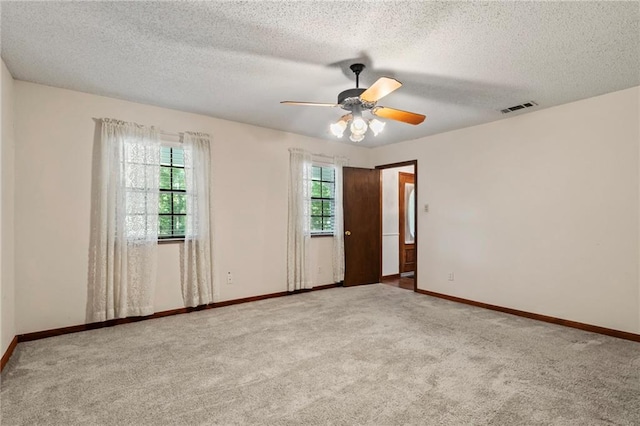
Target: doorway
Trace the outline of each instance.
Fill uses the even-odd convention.
[[[381,215],[382,219],[381,240],[382,262],[381,279],[382,283],[414,291],[417,287],[417,160],[378,166],[375,168],[381,170],[381,188],[382,192]]]

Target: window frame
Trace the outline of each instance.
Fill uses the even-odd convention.
[[[164,168],[170,169],[170,185],[171,189],[165,189],[158,187],[159,191],[159,199],[162,194],[171,194],[171,213],[161,213],[158,211],[158,243],[181,242],[185,241],[186,233],[182,235],[170,235],[164,236],[160,234],[160,217],[171,217],[172,228],[173,230],[174,218],[176,216],[182,216],[186,218],[187,213],[174,213],[174,199],[173,194],[184,194],[186,197],[187,189],[173,189],[173,169],[185,169],[185,165],[174,165],[174,149],[179,149],[183,151],[183,159],[184,157],[184,149],[173,144],[161,144],[161,156],[162,154],[162,149],[170,149],[170,161],[169,165],[162,164],[162,159],[160,159],[160,171]]]
[[[310,230],[311,237],[333,237],[335,230],[335,168],[333,165],[327,164],[312,163],[311,178],[310,182],[311,186],[310,191],[310,206],[309,210]],[[331,184],[332,188],[332,197],[313,197],[313,182],[320,182],[321,188],[323,183],[326,184]],[[324,209],[321,210],[321,215],[314,215],[312,211],[312,206],[314,201],[328,201],[333,203],[333,208],[330,216],[324,214]],[[323,229],[319,231],[314,231],[311,224],[314,217],[319,217],[322,219]],[[331,169],[333,172],[333,181],[324,180],[322,169]],[[331,218],[332,230],[324,230],[324,218]],[[320,168],[320,179],[315,179],[313,176],[313,168]]]

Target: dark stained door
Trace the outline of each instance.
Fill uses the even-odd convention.
[[[400,273],[412,272],[415,271],[415,235],[410,235],[410,226],[408,226],[409,218],[409,208],[408,196],[414,189],[414,174],[401,172],[398,174],[399,180],[399,269]],[[410,213],[416,213],[415,210]],[[415,234],[415,225],[413,228]]]
[[[381,193],[380,170],[346,167],[343,170],[343,183],[344,228],[345,270],[344,286],[376,283],[380,282],[381,266]]]

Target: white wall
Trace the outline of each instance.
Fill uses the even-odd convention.
[[[419,288],[512,308],[636,333],[640,332],[639,271],[639,87],[621,91],[478,126],[375,149],[372,158],[374,164],[418,159],[420,205],[429,204],[430,213],[419,210]],[[448,272],[455,272],[455,282],[446,281]]]
[[[14,277],[14,128],[13,108],[14,98],[14,81],[3,60],[0,68],[1,86],[0,92],[1,104],[1,115],[0,172],[1,191],[0,204],[0,309],[0,356],[4,354],[16,333],[15,322]]]
[[[399,273],[399,173],[401,172],[414,174],[414,170],[413,166],[406,166],[396,168],[382,169],[382,240],[383,262],[383,276],[393,275]]]
[[[159,127],[167,131],[200,131],[212,134],[213,196],[215,278],[220,289],[220,301],[277,292],[286,291],[287,202],[289,147],[303,147],[315,152],[347,156],[355,166],[366,165],[370,150],[347,144],[331,143],[293,134],[182,112],[24,82],[15,81],[15,122],[17,141],[15,161],[16,175],[16,305],[18,334],[84,323],[86,296],[91,184],[91,166],[95,126],[92,117],[111,117]],[[179,276],[179,244],[166,244],[159,247],[159,278],[156,288],[156,311],[182,307]],[[315,253],[313,269],[316,285],[332,283],[331,238],[313,238],[311,251]],[[234,284],[226,284],[226,271],[232,271]]]

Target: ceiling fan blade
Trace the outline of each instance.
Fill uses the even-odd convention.
[[[367,102],[375,102],[399,88],[403,85],[397,80],[387,77],[381,77],[371,86],[360,95],[361,99]]]
[[[414,113],[396,109],[385,107],[375,107],[371,112],[375,115],[381,117],[403,122],[410,124],[417,125],[423,122],[426,117],[425,115]]]
[[[329,107],[333,107],[338,106],[338,104],[324,103],[307,102],[287,101],[282,101],[279,103],[287,105],[306,106],[316,106]]]

